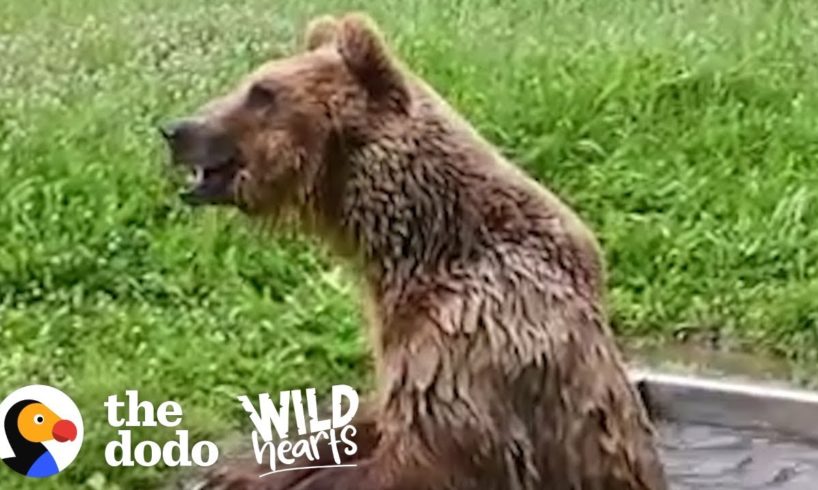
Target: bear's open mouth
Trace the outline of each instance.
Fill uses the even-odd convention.
[[[189,167],[190,171],[187,183],[187,188],[180,193],[181,199],[187,204],[196,206],[201,205],[220,205],[233,204],[235,200],[234,182],[239,169],[238,163],[233,158],[223,163],[216,165],[204,166],[196,165]]]

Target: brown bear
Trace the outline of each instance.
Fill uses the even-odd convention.
[[[195,183],[182,197],[189,203],[231,205],[253,216],[293,218],[359,267],[365,281],[378,382],[369,418],[358,420],[360,450],[356,468],[320,470],[259,479],[260,468],[231,462],[211,473],[204,488],[335,490],[605,490],[666,489],[664,473],[656,451],[653,428],[637,393],[631,386],[604,313],[604,271],[599,249],[591,231],[555,196],[509,163],[423,81],[416,77],[389,52],[371,21],[360,13],[336,19],[325,17],[311,23],[302,52],[261,66],[229,94],[205,106],[198,114],[163,127],[175,161],[191,170]]]

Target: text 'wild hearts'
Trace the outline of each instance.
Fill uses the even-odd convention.
[[[353,456],[357,451],[357,445],[352,441],[357,431],[351,423],[358,409],[359,401],[356,391],[351,387],[344,385],[332,386],[331,399],[331,418],[319,419],[315,389],[285,391],[280,393],[277,406],[268,394],[259,394],[257,406],[253,404],[248,396],[243,395],[238,398],[255,428],[251,435],[256,460],[261,465],[265,460],[265,452],[269,461],[270,474],[287,470],[314,467],[317,461],[325,462],[322,452],[330,451],[334,462],[334,466],[354,466],[342,464],[342,455]],[[290,437],[291,422],[290,417],[292,413],[298,437]],[[298,467],[289,467],[300,459]],[[305,456],[309,463],[304,463]]]

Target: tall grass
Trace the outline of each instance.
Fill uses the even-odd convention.
[[[73,396],[84,413],[88,436],[79,460],[66,472],[46,482],[28,482],[0,466],[0,488],[143,488],[162,479],[163,470],[108,469],[102,448],[116,433],[106,424],[102,401],[131,387],[150,399],[181,401],[192,436],[219,438],[245,422],[234,394],[346,382],[365,386],[369,367],[355,300],[355,283],[319,250],[299,239],[270,237],[229,211],[184,209],[166,181],[165,156],[154,127],[159,120],[185,112],[221,91],[261,60],[291,51],[306,19],[318,13],[364,8],[377,18],[400,54],[514,160],[566,199],[597,231],[608,255],[613,323],[622,336],[662,339],[703,337],[723,345],[767,350],[806,363],[818,361],[818,64],[818,5],[808,1],[753,1],[458,0],[302,1],[6,0],[0,3],[0,394],[34,381],[58,386]],[[162,439],[172,434],[146,431],[142,436]]]

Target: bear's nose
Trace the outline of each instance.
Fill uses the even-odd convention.
[[[194,124],[190,121],[182,119],[183,120],[174,120],[163,124],[158,127],[161,134],[168,142],[172,142],[181,138],[185,133],[189,131]]]
[[[165,140],[169,141],[173,140],[176,133],[176,127],[175,123],[166,123],[161,125],[157,128]]]

